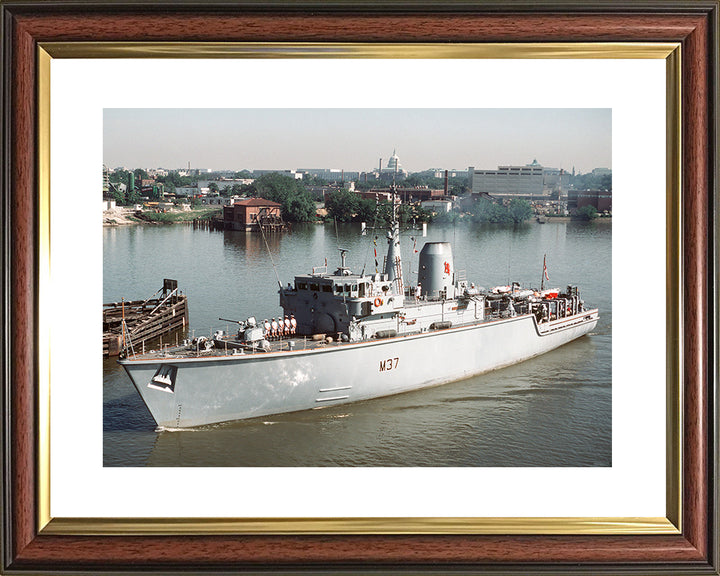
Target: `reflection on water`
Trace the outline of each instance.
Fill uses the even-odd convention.
[[[516,365],[459,382],[365,402],[180,431],[156,431],[153,420],[122,369],[113,359],[104,362],[104,464],[112,466],[611,466],[611,224],[571,222],[513,226],[430,226],[428,241],[453,241],[457,270],[465,269],[468,279],[487,287],[518,280],[525,284],[539,285],[543,257],[546,253],[552,286],[578,283],[588,304],[600,306],[601,319],[594,333],[547,354]],[[104,301],[152,295],[163,277],[176,278],[189,297],[191,326],[199,334],[221,327],[217,317],[273,316],[278,313],[277,284],[262,236],[240,232],[200,231],[181,226],[110,228],[105,231],[105,268]],[[372,233],[362,238],[356,225],[332,226],[296,226],[290,233],[268,235],[269,248],[283,284],[327,260],[331,268],[337,263],[337,244],[352,251],[347,263],[357,271],[373,268]],[[412,246],[411,233],[404,234],[402,247],[408,276],[411,272]],[[377,245],[384,250],[381,234]],[[412,269],[417,272],[417,254]]]

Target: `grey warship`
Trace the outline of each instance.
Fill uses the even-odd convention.
[[[544,353],[591,332],[598,322],[599,310],[586,307],[577,286],[568,285],[564,290],[523,288],[517,283],[485,290],[467,281],[462,271],[456,271],[450,242],[426,242],[420,253],[417,285],[404,285],[396,200],[393,196],[392,220],[387,233],[388,248],[382,272],[354,274],[347,264],[347,250],[340,250],[340,266],[330,273],[326,265],[294,277],[294,284],[279,289],[279,302],[284,313],[271,321],[257,321],[253,316],[237,323],[237,331],[187,340],[181,345],[137,353],[129,342],[120,361],[158,426],[165,429],[184,428],[343,404],[447,383],[510,365]]]

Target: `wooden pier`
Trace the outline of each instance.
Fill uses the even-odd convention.
[[[223,219],[220,217],[215,216],[210,218],[197,218],[190,221],[192,225],[193,229],[217,230],[220,231],[224,230],[225,226]]]
[[[117,356],[122,352],[123,348],[133,346],[136,351],[147,341],[159,337],[188,326],[188,308],[187,297],[177,290],[177,280],[164,279],[162,288],[145,301],[124,301],[103,304],[103,356]],[[126,328],[123,335],[123,318]]]

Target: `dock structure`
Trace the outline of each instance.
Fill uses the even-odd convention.
[[[162,288],[146,300],[114,302],[103,304],[103,357],[118,356],[126,347],[143,345],[144,342],[184,328],[188,325],[188,309],[187,296],[178,291],[176,280],[164,279]],[[123,320],[126,325],[123,331]]]
[[[232,205],[224,207],[223,214],[224,226],[226,230],[277,232],[287,229],[287,225],[284,221],[281,214],[282,204],[261,198],[251,198],[237,201]]]
[[[196,218],[189,222],[192,224],[193,229],[208,230],[212,230],[221,231],[225,229],[225,224],[222,215],[218,216],[214,216],[210,218]]]

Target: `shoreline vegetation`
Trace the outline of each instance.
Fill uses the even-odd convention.
[[[113,210],[103,212],[103,227],[110,227],[137,225],[146,225],[189,224],[196,222],[209,221],[216,217],[222,217],[222,210],[207,207],[197,208],[187,211],[153,212],[146,211],[139,213],[126,207],[118,207]],[[576,216],[543,215],[546,223],[555,223],[575,221],[612,222],[612,216],[598,216],[592,219]],[[460,215],[453,219],[438,218],[430,219],[430,223],[440,224],[469,223],[496,223],[505,224],[509,222],[479,222],[466,215],[465,217]],[[309,223],[321,224],[334,221],[330,216],[326,218],[319,218]],[[536,223],[536,214],[520,223]]]
[[[210,182],[209,191],[212,195],[229,198],[263,198],[280,204],[282,217],[286,223],[339,222],[364,222],[369,226],[383,226],[389,222],[392,212],[391,201],[383,197],[387,192],[380,191],[371,198],[373,189],[378,183],[355,183],[361,195],[346,187],[331,187],[320,196],[310,190],[322,182],[312,181],[304,182],[280,173],[266,173],[247,184],[236,183],[220,189],[221,182]],[[530,202],[521,198],[503,199],[485,197],[473,198],[464,178],[453,178],[447,184],[448,190],[456,200],[450,212],[442,208],[436,212],[418,202],[402,203],[398,206],[398,216],[401,226],[426,222],[441,224],[461,222],[518,224],[540,218],[544,222],[556,221],[560,218],[588,221],[611,218],[611,213],[602,214],[589,204],[577,209],[567,216],[556,206],[546,202]],[[191,198],[185,209],[153,210],[136,211],[130,206],[137,206],[141,200],[161,200],[163,194],[156,183],[149,198],[141,198],[133,183],[133,174],[127,173],[130,193],[116,195],[118,206],[112,211],[104,213],[104,224],[108,226],[138,223],[162,224],[177,223],[208,223],[222,218],[222,207],[202,205],[197,198]],[[440,184],[440,179],[411,176],[402,181],[404,186],[414,186],[417,190],[436,189]],[[161,182],[174,194],[178,185],[185,184],[189,178],[177,180],[173,180]],[[143,179],[148,175],[139,169],[134,176]],[[111,180],[123,180],[123,174],[111,174]],[[245,177],[249,175],[241,172],[235,175]]]
[[[116,207],[115,209],[103,212],[103,226],[110,227],[115,226],[145,224],[154,225],[161,224],[190,223],[194,221],[210,220],[215,216],[222,216],[222,210],[215,207],[205,207],[188,210],[159,212],[145,211],[140,212],[135,210],[123,207]]]

